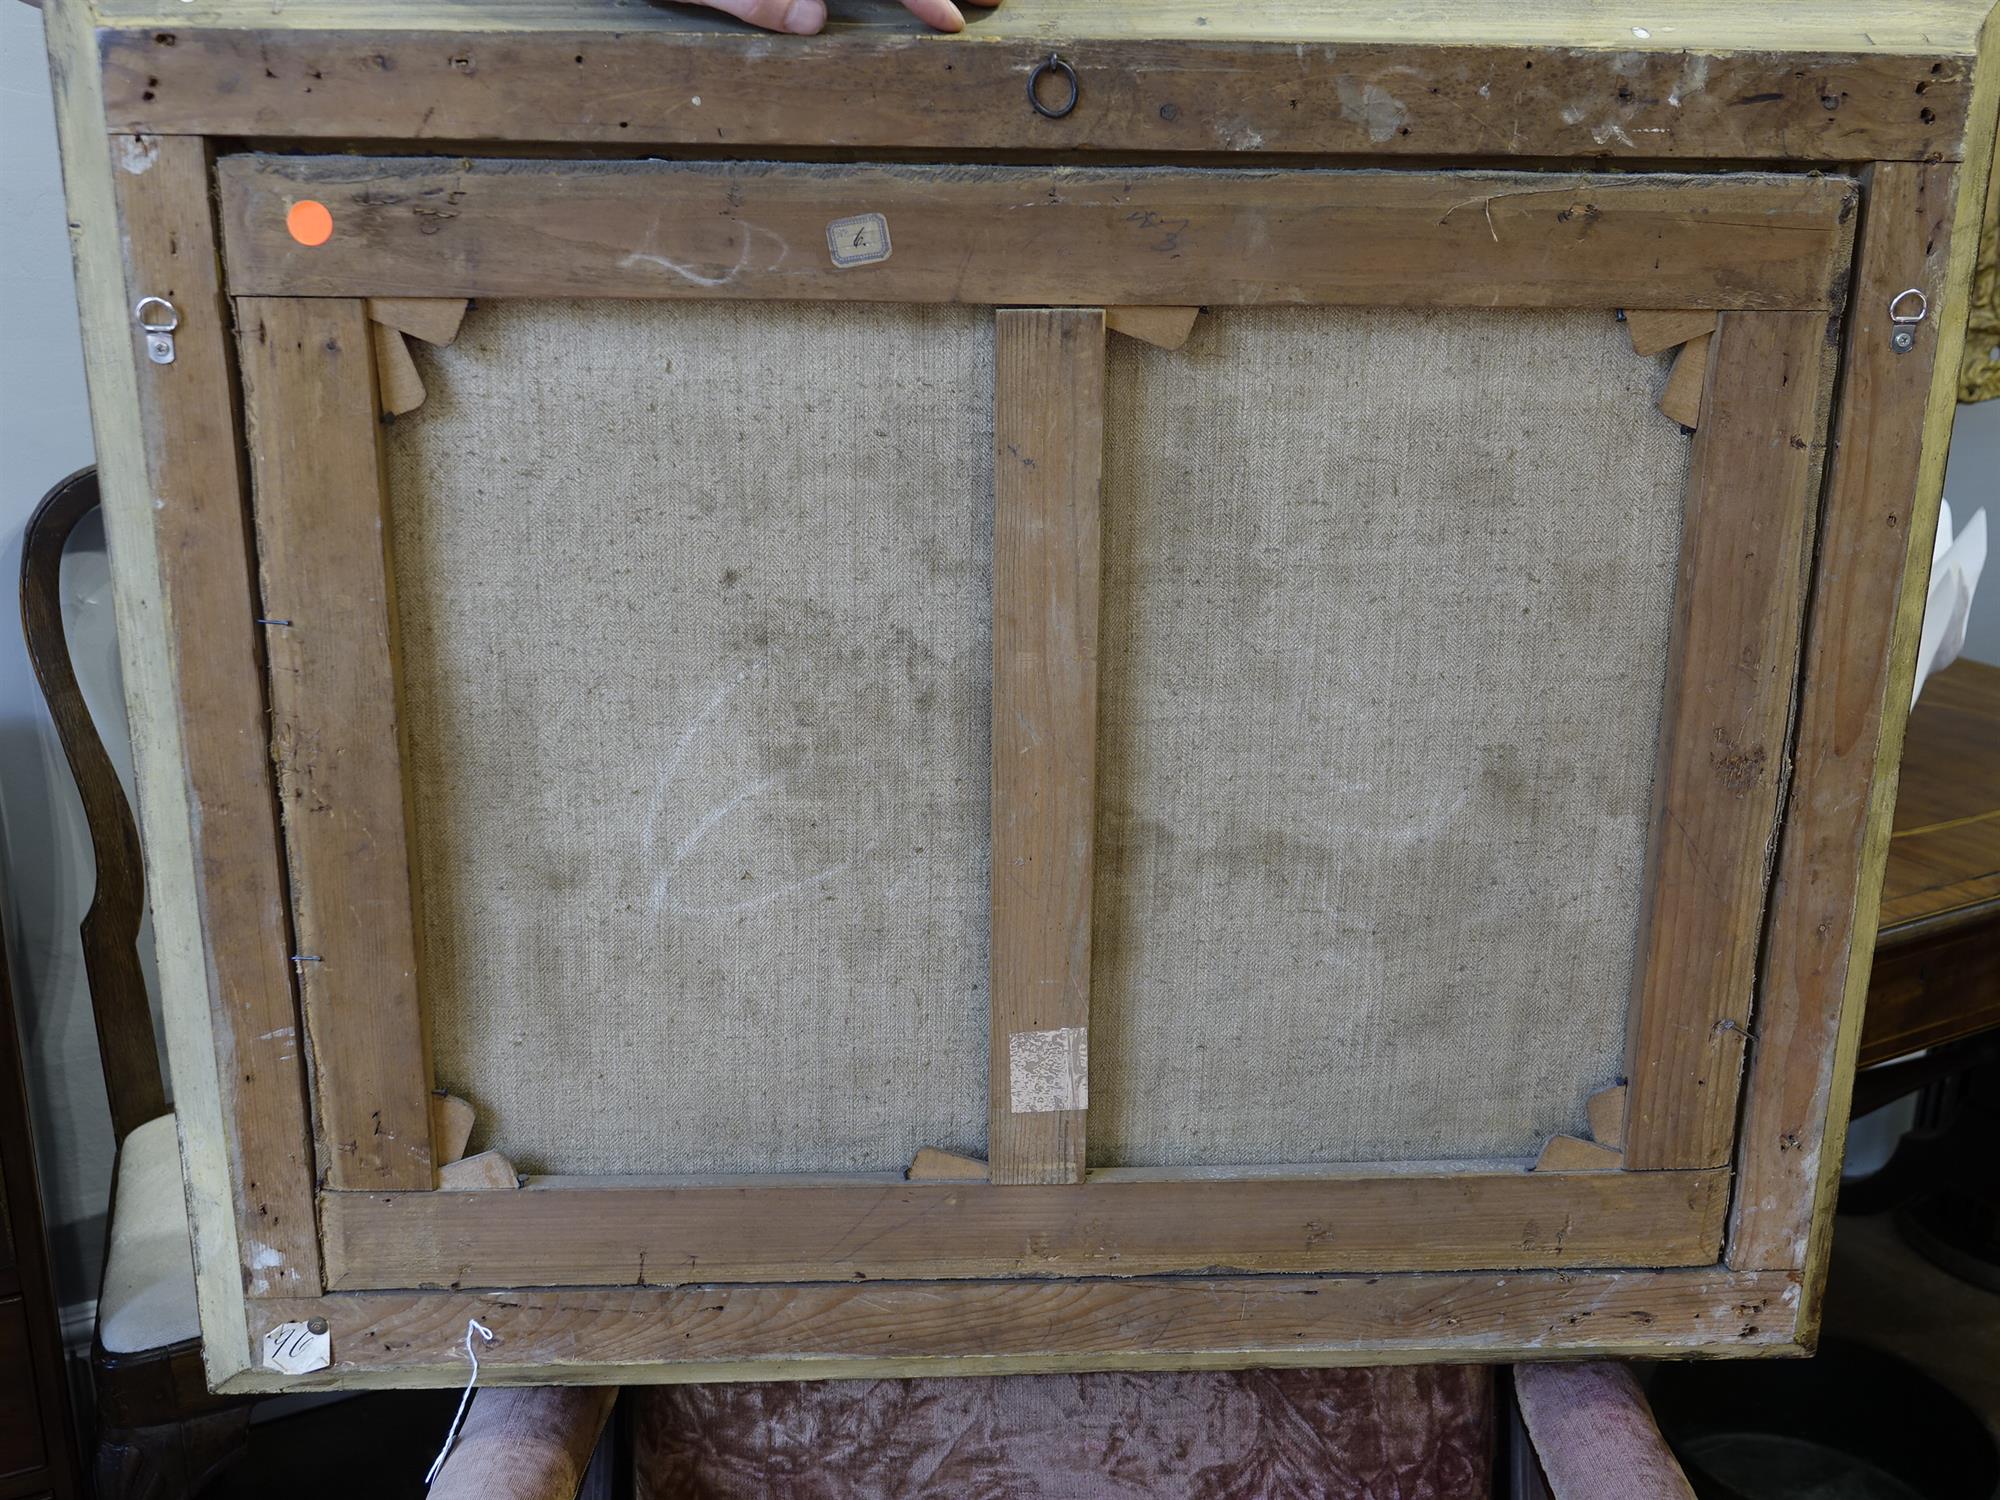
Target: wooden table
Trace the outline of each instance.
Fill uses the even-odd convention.
[[[1859,1060],[1864,1067],[2000,1026],[2000,668],[1962,659],[1931,679],[1910,719],[1883,893],[1882,913]]]

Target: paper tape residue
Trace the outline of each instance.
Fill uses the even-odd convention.
[[[827,227],[827,238],[832,262],[836,268],[848,268],[887,260],[892,252],[887,220],[881,213],[866,213],[832,221]]]
[[[1014,1032],[1009,1035],[1009,1064],[1011,1111],[1016,1114],[1060,1112],[1088,1108],[1087,1066],[1088,1032],[1083,1026],[1050,1030]]]

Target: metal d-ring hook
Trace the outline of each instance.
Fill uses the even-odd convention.
[[[1047,59],[1037,65],[1030,75],[1027,84],[1027,95],[1033,109],[1045,118],[1060,119],[1071,113],[1076,106],[1079,96],[1079,81],[1074,68],[1053,51]],[[1041,78],[1050,73],[1060,74],[1068,83],[1067,99],[1055,108],[1044,104],[1037,91]]]
[[[144,335],[148,358],[153,364],[172,365],[176,357],[174,333],[179,323],[179,312],[170,301],[155,295],[141,297],[132,310],[135,322]]]
[[[1921,289],[1913,287],[1900,292],[1890,303],[1889,314],[1891,321],[1897,323],[1917,323],[1923,321],[1927,313],[1927,297]],[[1914,311],[1900,311],[1908,299],[1914,299]]]
[[[177,309],[165,298],[149,295],[140,299],[134,306],[134,316],[141,330],[149,332],[172,332],[178,327],[179,317]],[[158,312],[148,311],[157,308]]]
[[[1915,347],[1915,325],[1922,323],[1928,312],[1928,299],[1921,289],[1912,287],[1897,294],[1889,303],[1888,314],[1892,328],[1891,347],[1898,353],[1908,353]],[[1914,299],[1914,311],[1900,311],[1909,299]]]

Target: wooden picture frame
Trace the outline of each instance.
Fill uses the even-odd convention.
[[[503,146],[713,148],[667,101],[693,76],[726,143],[794,157],[826,128],[769,85],[765,50],[674,17],[612,41],[610,12],[507,10],[492,34],[455,44],[436,114],[405,118],[440,53],[420,5],[390,24],[305,8],[273,26],[221,3],[198,19],[108,0],[52,11],[73,199],[120,237],[80,251],[100,426],[212,1380],[223,1390],[454,1382],[467,1317],[496,1326],[482,1374],[519,1381],[1208,1366],[1619,1353],[1784,1353],[1810,1345],[1929,528],[1934,514],[1957,333],[1942,313],[1898,350],[1889,305],[1908,286],[1942,310],[1961,294],[1996,90],[1971,7],[1947,41],[1861,43],[1844,13],[1739,56],[1721,12],[1674,53],[1605,38],[1432,38],[1437,100],[1471,67],[1537,123],[1502,145],[1462,102],[1300,111],[1287,42],[1200,36],[1177,15],[1148,24],[1174,113],[1137,94],[1129,60],[1079,70],[1111,103],[1040,138],[982,124],[967,150],[1076,152],[1061,165],[504,159]],[[994,887],[990,1161],[974,1177],[541,1181],[519,1191],[443,1188],[417,961],[378,417],[388,371],[370,300],[533,296],[939,300],[997,307],[994,743],[1052,749],[994,760],[994,865],[1043,873]],[[1700,393],[1624,1088],[1604,1098],[1598,1142],[1554,1144],[1539,1167],[1084,1168],[1085,1111],[1008,1108],[1009,1050],[1020,1033],[1087,1033],[1098,467],[1106,326],[1132,308],[1281,304],[1558,307],[1694,313]],[[955,145],[919,109],[938,87],[910,70],[964,64],[970,88],[1018,87],[1027,41],[935,42],[857,28],[776,63],[821,90],[832,66],[874,88],[836,146]],[[1684,111],[1640,90],[1589,150],[1547,90],[1673,81],[1711,52],[1745,94],[1807,60],[1837,90],[1760,143],[1709,87]],[[861,209],[894,222],[894,256],[850,270],[813,255],[753,256],[746,218],[790,247]],[[1731,164],[1697,173],[1465,169],[1420,162],[1387,174],[1311,164],[1332,153]],[[1196,92],[1220,56],[1242,84],[1241,140],[1189,144],[1166,127],[1215,112]],[[313,1317],[331,1328],[331,1371],[293,1376],[261,1367],[265,1333]],[[179,311],[172,365],[135,360],[123,309],[159,295]],[[1301,157],[1277,173],[1203,161],[1098,165],[1088,153],[1244,149]],[[354,139],[479,141],[450,155],[275,155],[274,137],[334,149]],[[1316,45],[1354,47],[1335,98],[1388,56],[1304,14],[1280,19]],[[341,233],[310,246],[286,228],[292,203],[326,204]],[[634,61],[628,119],[601,121],[585,100]],[[1056,15],[1086,57],[1121,26]]]

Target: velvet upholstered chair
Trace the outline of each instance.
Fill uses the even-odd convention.
[[[1511,1443],[1496,1416],[1507,1373],[1482,1366],[1409,1366],[1332,1370],[1144,1373],[649,1387],[627,1391],[631,1490],[637,1500],[1192,1500],[1469,1500],[1498,1494],[1571,1500],[1684,1500],[1692,1494],[1628,1368],[1611,1364],[1516,1366]],[[576,1493],[617,1394],[607,1388],[482,1391],[432,1493],[433,1500],[567,1500]]]

